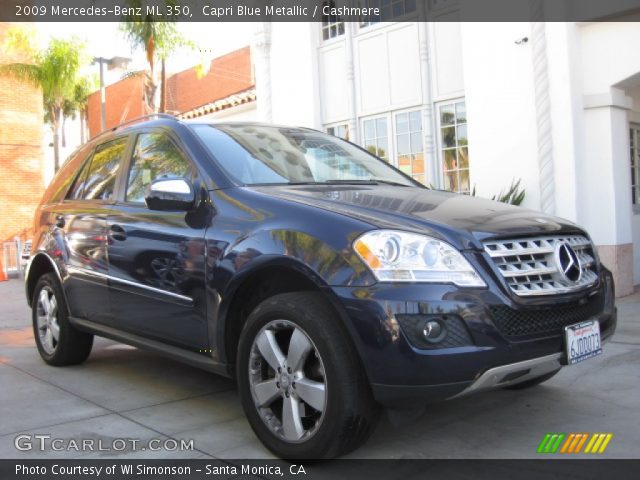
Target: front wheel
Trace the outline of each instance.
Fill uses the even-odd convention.
[[[333,310],[318,293],[299,292],[278,295],[264,301],[250,315],[241,334],[237,362],[237,376],[243,408],[255,433],[268,448],[282,458],[295,459],[330,458],[344,454],[364,443],[375,426],[378,411],[359,360],[340,321]]]

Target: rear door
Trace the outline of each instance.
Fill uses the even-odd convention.
[[[186,178],[197,184],[198,179],[195,166],[181,147],[177,139],[164,129],[141,130],[134,135],[132,153],[121,180],[117,200],[108,217],[107,226],[111,310],[118,328],[128,332],[169,343],[196,351],[203,350],[208,345],[207,338],[204,267],[204,239],[207,221],[197,213],[154,211],[148,209],[144,201],[146,187],[154,180],[161,177]]]
[[[113,202],[117,176],[128,147],[128,136],[121,136],[97,145],[76,177],[63,202],[57,206],[55,215],[56,229],[54,235],[59,235],[60,254],[66,257],[65,263],[69,276],[65,282],[66,292],[72,316],[103,323],[112,323],[108,300],[107,217]]]

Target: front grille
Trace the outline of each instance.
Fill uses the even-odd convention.
[[[560,335],[564,332],[564,327],[591,319],[602,313],[604,306],[602,295],[597,295],[581,305],[574,304],[566,306],[520,310],[516,310],[506,306],[493,306],[489,307],[491,315],[496,326],[502,334],[511,339],[521,339],[535,337]]]
[[[485,251],[493,260],[512,291],[519,296],[548,295],[566,293],[581,290],[594,284],[598,278],[595,269],[595,256],[591,242],[586,237],[579,235],[563,235],[561,236],[551,236],[502,240],[492,240],[484,243]],[[573,282],[563,277],[559,269],[557,258],[557,247],[562,244],[568,244],[577,255],[580,264],[581,274],[578,281]]]

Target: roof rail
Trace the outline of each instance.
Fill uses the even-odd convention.
[[[153,113],[131,119],[107,130],[112,132],[117,130],[125,126],[148,119],[153,118],[163,118],[170,119],[178,121],[178,119],[173,115],[165,113]]]

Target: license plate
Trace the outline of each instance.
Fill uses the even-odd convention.
[[[602,348],[599,325],[599,321],[594,320],[572,325],[565,327],[565,339],[567,359],[568,365],[572,365],[583,361],[598,355],[602,353]]]

